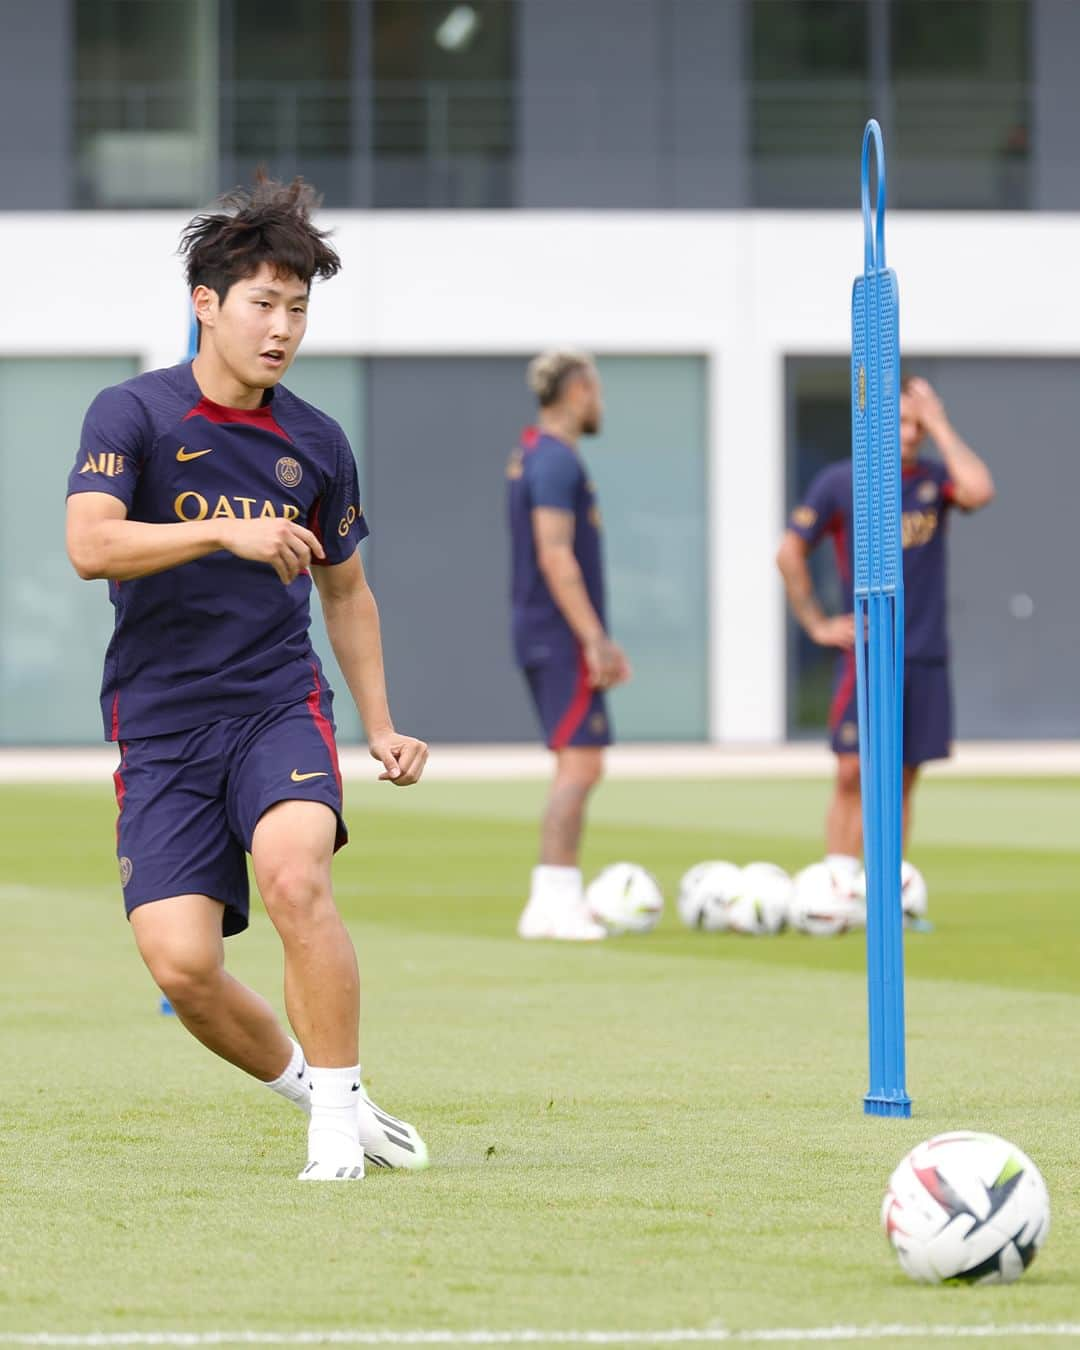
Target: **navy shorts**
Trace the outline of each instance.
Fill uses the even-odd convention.
[[[249,892],[246,858],[258,820],[276,802],[293,799],[322,801],[334,811],[338,821],[336,849],[348,841],[342,813],[342,793],[331,711],[332,696],[321,682],[306,701],[272,708],[252,716],[226,719],[197,729],[120,743],[121,761],[114,777],[118,807],[117,852],[127,914],[145,902],[185,894],[202,894],[224,903],[223,935],[238,933],[248,926]]]
[[[571,747],[602,747],[612,744],[611,728],[604,692],[590,687],[583,652],[579,645],[562,651],[554,651],[542,662],[526,666],[524,672],[548,747],[555,750]]]
[[[951,751],[952,729],[952,703],[948,668],[944,662],[905,662],[904,675],[903,739],[903,764],[910,766],[948,757]],[[855,662],[854,652],[849,651],[839,660],[829,720],[832,749],[837,753],[857,753],[859,748]]]

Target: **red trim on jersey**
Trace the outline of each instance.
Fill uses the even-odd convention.
[[[850,584],[851,578],[848,538],[846,523],[842,512],[836,511],[829,521],[826,530],[833,538],[836,565],[842,582],[846,585]]]
[[[537,427],[533,426],[528,426],[523,431],[520,437],[522,448],[528,450],[535,448],[539,441],[541,433]]]
[[[856,683],[856,673],[855,654],[852,650],[845,653],[845,663],[843,673],[830,705],[828,720],[830,730],[835,730],[854,691]]]
[[[337,748],[333,728],[321,707],[321,695],[322,689],[317,668],[313,664],[314,686],[306,702],[318,730],[329,752],[339,792],[343,791]]]
[[[322,502],[321,495],[313,504],[306,522],[306,526],[316,537],[325,549],[325,542],[319,521],[318,515]],[[327,565],[327,559],[319,558],[313,554],[311,560],[312,566],[322,566]]]
[[[588,672],[583,649],[579,644],[577,681],[572,699],[565,713],[554,731],[549,747],[558,750],[566,747],[583,723],[591,703],[593,691],[589,683]]]
[[[111,714],[111,729],[110,740],[115,741],[119,741],[119,691],[115,690],[113,700]]]
[[[233,408],[218,404],[204,396],[199,401],[184,417],[185,421],[200,415],[213,424],[237,424],[248,425],[272,432],[292,444],[291,439],[274,418],[271,404],[267,404],[254,409],[245,409]]]

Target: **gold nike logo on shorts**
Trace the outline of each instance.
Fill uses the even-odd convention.
[[[328,776],[327,772],[321,771],[302,773],[295,769],[291,773],[290,777],[293,782],[301,783],[315,778]]]

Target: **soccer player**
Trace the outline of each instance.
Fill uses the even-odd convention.
[[[921,764],[950,754],[952,719],[946,623],[946,525],[953,507],[971,513],[991,503],[995,489],[989,469],[952,427],[941,400],[927,381],[915,376],[904,380],[901,394],[902,534],[905,604],[903,791],[903,828],[906,841],[911,823],[911,798]],[[838,879],[850,878],[858,871],[862,832],[854,640],[852,538],[853,493],[851,460],[833,462],[816,476],[790,518],[777,557],[792,613],[814,642],[840,652],[829,720],[832,747],[838,759],[835,786],[826,821],[826,859]],[[816,598],[806,558],[825,536],[831,537],[845,595],[845,614],[827,617]],[[940,461],[920,456],[926,437],[931,438],[942,456]]]
[[[359,503],[356,464],[340,426],[280,385],[305,333],[312,279],[336,275],[340,257],[311,220],[314,192],[299,179],[287,186],[263,179],[189,222],[181,242],[200,340],[194,361],[140,375],[98,395],[86,414],[77,461],[69,479],[66,546],[82,579],[107,578],[116,619],[100,693],[106,737],[119,745],[117,851],[125,904],[139,953],[184,1025],[202,1044],[308,1112],[306,1180],[360,1180],[366,1156],[374,1165],[422,1167],[428,1151],[413,1127],[383,1112],[366,1097],[359,1074],[357,957],[331,893],[331,855],[347,841],[329,688],[309,637],[309,600],[314,576],[331,641],[385,780],[402,787],[418,781],[428,754],[423,742],[396,732],[387,707],[378,613],[357,550],[368,529]],[[286,1034],[268,1003],[225,970],[223,938],[248,926],[247,850],[259,890],[283,945],[285,1004],[295,1040]]]
[[[587,941],[603,938],[607,931],[585,911],[579,851],[587,799],[603,774],[603,749],[612,739],[604,691],[630,678],[628,659],[607,633],[600,518],[595,491],[577,448],[580,438],[600,431],[603,393],[593,359],[585,352],[562,350],[540,354],[528,366],[528,384],[540,403],[537,424],[524,432],[508,463],[509,515],[512,550],[512,621],[515,656],[524,673],[548,745],[556,754],[554,777],[542,822],[539,863],[533,870],[530,897],[517,925],[520,937]]]

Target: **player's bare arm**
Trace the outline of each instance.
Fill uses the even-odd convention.
[[[123,502],[107,493],[74,494],[67,502],[67,553],[77,573],[85,580],[104,579],[127,581],[153,575],[224,549],[242,558],[271,565],[283,584],[289,584],[316,558],[325,556],[320,542],[312,532],[293,522],[280,519],[234,520],[227,519],[156,524],[129,520]]]
[[[915,377],[906,383],[905,392],[912,400],[915,411],[927,433],[939,449],[953,484],[955,504],[964,510],[975,511],[987,506],[995,497],[995,486],[988,466],[960,436],[950,422],[941,399],[927,380]]]
[[[829,617],[824,613],[816,596],[808,563],[810,548],[806,541],[792,530],[786,530],[778,550],[776,561],[783,579],[789,605],[796,620],[812,640],[819,645],[844,649],[854,646],[854,616],[850,614]]]
[[[379,779],[400,786],[412,785],[420,779],[428,758],[427,743],[396,731],[392,723],[387,697],[378,608],[367,582],[359,552],[355,552],[343,563],[313,569],[331,645],[365,728],[372,757],[384,765]]]
[[[609,638],[589,597],[584,578],[573,548],[575,521],[573,512],[550,507],[535,507],[532,512],[533,531],[539,568],[560,611],[582,645],[592,687],[607,688],[627,681],[631,674],[630,664],[620,646]]]

